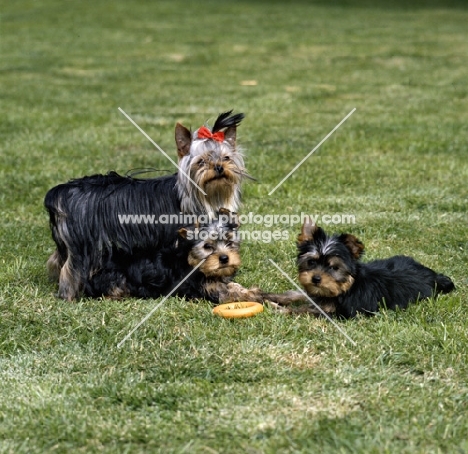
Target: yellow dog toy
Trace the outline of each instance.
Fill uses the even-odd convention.
[[[263,311],[263,305],[259,303],[253,302],[233,302],[219,305],[213,309],[213,314],[218,315],[225,318],[244,318],[254,316],[254,315]]]

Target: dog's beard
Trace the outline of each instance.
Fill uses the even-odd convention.
[[[191,181],[181,172],[179,172],[177,184],[180,198],[181,198],[181,210],[185,213],[200,213],[213,214],[219,211],[220,208],[225,208],[232,212],[238,212],[240,204],[240,187],[242,178],[242,174],[233,172],[229,170],[224,170],[222,174],[217,175],[212,171],[205,171],[199,170],[195,172],[190,172]]]
[[[211,209],[227,208],[230,212],[235,212],[238,210],[239,200],[239,192],[240,181],[236,181],[227,177],[222,177],[209,180],[209,181],[202,185],[206,193],[205,202]]]

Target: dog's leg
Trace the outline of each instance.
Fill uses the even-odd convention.
[[[267,293],[263,294],[264,300],[276,311],[288,314],[311,314],[317,316],[323,315],[323,311],[327,314],[332,314],[336,312],[336,307],[334,301],[320,302],[315,301],[315,303],[323,310],[321,311],[304,296],[303,292],[291,290],[280,294],[275,294]],[[304,303],[298,306],[290,306],[295,303]]]
[[[295,315],[308,314],[318,317],[323,316],[323,313],[314,306],[309,304],[297,306],[286,307],[271,301],[267,301],[267,304],[276,312]],[[328,306],[320,307],[327,315],[331,316],[335,311],[335,307]]]
[[[49,258],[46,265],[48,271],[49,277],[51,281],[58,282],[60,277],[60,273],[63,265],[63,261],[60,255],[58,250],[55,250]]]
[[[266,301],[270,301],[282,305],[289,305],[298,302],[307,302],[307,299],[302,292],[291,290],[281,294],[267,293],[256,287],[248,289],[237,283],[232,282],[227,284],[219,294],[221,302],[250,301],[262,303]]]
[[[297,302],[304,302],[304,303],[308,301],[305,295],[299,291],[291,290],[283,293],[275,294],[277,293],[263,293],[263,298],[264,300],[273,302],[277,304],[284,305],[282,306],[290,305]]]
[[[279,304],[275,303],[271,301],[267,301],[268,305],[273,308],[275,312],[286,314],[311,314],[315,316],[319,316],[320,312],[315,308],[308,305],[304,305],[293,307],[285,307]]]
[[[75,268],[72,264],[70,256],[68,257],[60,271],[58,296],[61,298],[71,302],[78,296],[80,285],[79,273],[76,272]]]
[[[256,302],[263,303],[263,295],[261,290],[255,287],[250,289],[245,288],[241,285],[237,283],[231,282],[230,283],[221,285],[223,286],[218,288],[219,303],[240,302],[247,301],[252,302]]]

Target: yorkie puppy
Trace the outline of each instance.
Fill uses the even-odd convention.
[[[326,312],[335,312],[339,317],[350,318],[355,317],[358,313],[375,314],[381,305],[389,309],[406,308],[410,303],[443,293],[450,293],[455,287],[451,279],[428,268],[408,256],[396,256],[382,260],[377,260],[366,263],[360,261],[364,251],[364,244],[351,234],[345,234],[329,236],[309,219],[304,222],[301,233],[298,238],[298,259],[299,281],[311,299]],[[311,306],[309,312],[318,313]]]
[[[239,238],[236,231],[239,226],[236,214],[221,208],[217,218],[208,223],[204,224],[186,226],[179,229],[177,243],[157,249],[139,249],[128,255],[120,253],[108,256],[103,268],[94,273],[85,283],[84,294],[93,297],[106,296],[116,298],[131,296],[145,298],[155,298],[168,295],[183,297],[190,299],[206,299],[215,304],[236,301],[263,301],[262,293],[258,288],[246,289],[232,280],[241,263],[239,252]]]
[[[87,281],[102,268],[107,257],[121,255],[127,259],[135,253],[140,254],[148,250],[154,253],[159,249],[172,246],[177,238],[177,229],[185,223],[177,221],[180,214],[207,215],[212,216],[222,207],[237,212],[240,202],[240,187],[243,177],[247,176],[242,155],[236,145],[236,128],[245,116],[240,113],[232,116],[230,111],[219,115],[211,130],[204,126],[193,133],[177,122],[175,129],[175,139],[178,151],[179,170],[176,174],[150,179],[138,179],[113,172],[76,179],[52,188],[45,197],[45,206],[48,211],[52,233],[57,249],[48,260],[49,275],[59,282],[58,296],[69,301],[74,299],[82,292]],[[122,222],[122,215],[128,220],[128,215],[145,216],[144,222]]]

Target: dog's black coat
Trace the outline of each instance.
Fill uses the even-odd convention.
[[[59,297],[72,301],[83,291],[88,279],[100,272],[108,260],[124,261],[136,251],[156,251],[160,249],[173,247],[178,237],[177,230],[184,224],[178,215],[211,215],[224,206],[235,213],[240,203],[240,182],[246,174],[242,156],[236,149],[236,128],[243,118],[243,114],[234,115],[229,111],[219,115],[214,126],[214,131],[226,130],[220,138],[215,139],[195,136],[186,128],[177,122],[175,133],[179,162],[179,169],[186,168],[187,172],[181,171],[175,174],[149,179],[139,179],[111,172],[105,175],[93,175],[73,180],[55,187],[47,192],[44,203],[49,215],[49,222],[57,249],[50,257],[47,264],[51,278],[59,280]],[[146,216],[146,219],[132,220],[128,216]],[[127,217],[127,222],[123,222],[119,215]],[[190,175],[197,178],[196,187]]]
[[[198,223],[185,226],[177,231],[178,238],[174,244],[158,248],[134,249],[130,255],[119,250],[105,256],[103,266],[91,275],[84,285],[84,294],[93,297],[107,296],[119,298],[129,296],[144,298],[155,298],[172,295],[194,299],[206,299],[216,304],[230,297],[238,298],[243,291],[249,291],[236,284],[229,286],[240,264],[239,247],[240,243],[236,236],[236,230],[239,226],[236,214],[225,210],[219,210],[218,218],[203,224]],[[260,298],[261,294],[257,291],[256,295]]]
[[[448,293],[454,289],[454,283],[446,276],[436,272],[407,256],[395,256],[387,259],[372,261],[367,263],[357,262],[353,273],[354,283],[348,292],[337,297],[336,301],[337,315],[346,318],[350,318],[356,316],[358,312],[370,314],[378,312],[380,304],[390,309],[405,308],[411,303],[442,293]]]
[[[345,318],[353,318],[359,313],[371,315],[377,313],[381,305],[389,309],[406,308],[410,303],[443,293],[448,293],[456,288],[450,277],[438,273],[407,256],[401,255],[365,263],[360,261],[365,246],[353,235],[345,234],[329,236],[319,227],[311,223],[304,223],[302,232],[298,239],[298,263],[301,282],[308,293],[317,304],[324,307],[335,307],[336,315]]]
[[[86,282],[84,290],[85,296],[96,297],[112,294],[114,288],[124,286],[127,296],[146,298],[156,298],[168,295],[193,269],[188,263],[187,258],[192,245],[188,242],[181,240],[178,247],[167,247],[156,250],[134,250],[131,255],[118,253],[108,258],[102,269]],[[190,299],[206,299],[216,304],[219,302],[216,294],[211,294],[205,287],[207,280],[206,276],[200,271],[196,269],[170,296],[178,296]]]
[[[99,263],[99,259],[103,253],[109,253],[115,245],[123,253],[131,254],[134,249],[171,244],[177,239],[177,228],[181,226],[177,224],[126,223],[120,224],[118,214],[143,214],[154,215],[156,220],[160,215],[180,213],[180,202],[175,189],[177,174],[169,175],[151,179],[138,179],[120,175],[115,172],[110,172],[105,175],[95,175],[73,180],[55,187],[47,192],[44,203],[49,215],[53,239],[56,243],[61,257],[65,261],[68,255],[75,257],[88,257],[91,263]],[[64,236],[58,233],[62,223],[66,223],[67,235],[67,244],[63,241]]]

